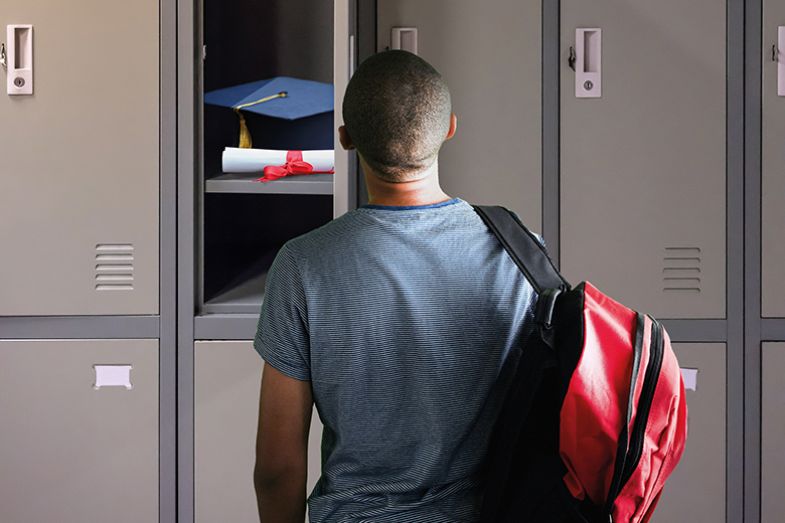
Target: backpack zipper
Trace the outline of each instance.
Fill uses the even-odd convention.
[[[632,453],[626,461],[625,471],[622,477],[621,486],[625,485],[638,465],[641,458],[650,410],[660,373],[663,359],[664,343],[661,324],[652,317],[652,326],[650,360],[646,372],[633,431],[630,449]]]

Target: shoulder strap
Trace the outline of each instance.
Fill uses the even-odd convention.
[[[497,238],[538,294],[549,289],[570,290],[570,285],[560,274],[549,257],[543,246],[531,232],[522,224],[512,212],[502,206],[487,206],[473,205],[474,209]]]

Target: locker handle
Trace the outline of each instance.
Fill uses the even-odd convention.
[[[785,60],[782,55],[783,55],[782,50],[785,49],[785,26],[778,26],[777,41],[772,47],[772,60],[777,63],[777,95],[781,97],[785,97]]]
[[[7,64],[7,95],[33,95],[33,26],[29,24],[7,25],[7,43],[8,49],[5,57]]]
[[[598,28],[575,28],[575,49],[571,52],[575,73],[575,97],[580,98],[600,98],[602,90],[602,64],[602,30]]]

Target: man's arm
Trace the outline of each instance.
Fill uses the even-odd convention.
[[[254,472],[254,480],[261,523],[303,523],[305,518],[308,438],[313,406],[311,383],[289,377],[265,362],[261,386],[258,430],[256,444],[256,462]]]

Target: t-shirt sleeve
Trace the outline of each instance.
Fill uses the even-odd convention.
[[[265,292],[253,346],[266,362],[281,372],[295,379],[309,381],[311,377],[310,368],[310,348],[307,311],[303,284],[297,261],[297,257],[286,244],[279,251],[268,272],[265,287]]]

